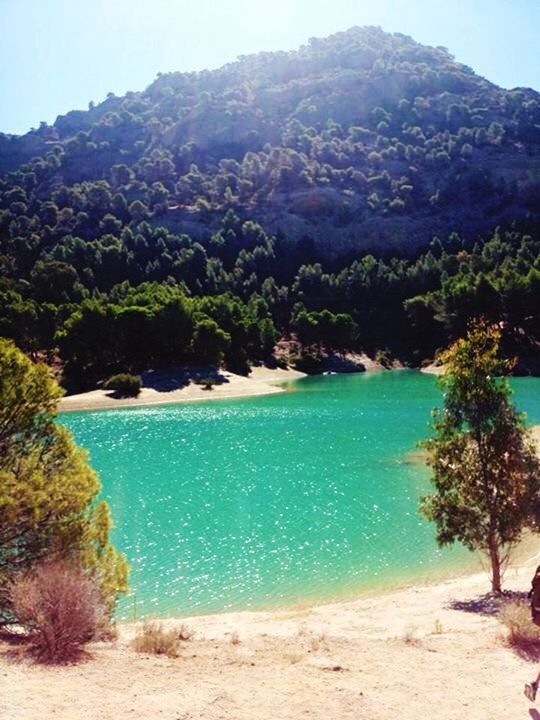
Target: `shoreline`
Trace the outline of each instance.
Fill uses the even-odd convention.
[[[389,716],[409,720],[436,715],[438,719],[499,720],[529,716],[527,703],[522,693],[523,683],[536,675],[537,667],[514,654],[503,641],[504,629],[494,615],[488,598],[489,582],[486,573],[475,573],[421,586],[417,585],[346,601],[272,611],[247,611],[160,620],[166,630],[190,629],[191,639],[181,642],[177,657],[136,653],[130,645],[142,622],[119,623],[116,640],[91,644],[87,660],[77,665],[60,667],[37,666],[14,658],[0,640],[0,707],[11,708],[5,720],[69,720],[86,717],[101,720],[158,717],[168,720],[297,720],[302,717],[338,720],[386,720]],[[539,552],[507,570],[505,589],[521,593],[528,591]]]
[[[350,624],[348,614],[361,615],[363,611],[376,607],[385,613],[390,605],[400,606],[399,616],[377,631],[376,637],[393,638],[396,633],[406,628],[413,619],[419,622],[418,631],[426,633],[430,624],[428,615],[432,612],[442,612],[447,608],[438,604],[439,599],[449,603],[454,597],[461,602],[463,594],[474,596],[488,595],[490,590],[489,572],[476,570],[467,573],[457,569],[447,577],[421,580],[391,587],[369,588],[351,598],[309,603],[301,600],[293,605],[267,609],[237,610],[191,615],[180,615],[169,617],[152,617],[135,620],[122,620],[118,622],[119,630],[128,638],[147,620],[161,623],[166,629],[184,623],[198,631],[210,632],[212,639],[217,639],[241,628],[247,637],[265,630],[286,634],[291,621],[298,617],[324,622],[335,631],[345,632]],[[525,558],[521,557],[510,563],[505,572],[503,583],[504,590],[515,592],[528,592],[533,573],[540,562],[540,538],[531,536],[522,542],[534,546],[533,554],[528,551]],[[425,608],[428,616],[418,618],[419,600]],[[364,625],[369,621],[366,617],[360,621],[357,616],[356,624]]]
[[[202,366],[185,365],[174,369],[151,370],[141,373],[143,384],[138,397],[116,398],[113,392],[100,389],[65,396],[59,401],[58,412],[72,412],[139,407],[223,399],[235,399],[267,395],[286,391],[280,385],[309,376],[308,373],[291,368],[269,368],[263,365],[253,365],[248,376],[244,376],[225,370],[216,371],[215,369]],[[362,353],[348,353],[342,357],[335,356],[329,357],[327,372],[342,374],[361,372],[377,372],[385,370],[384,366]],[[221,378],[222,382],[216,384],[209,390],[205,390],[194,381],[198,378],[208,376]]]
[[[178,379],[178,375],[173,372],[164,373],[162,377],[162,387],[153,387],[143,386],[138,396],[130,398],[117,398],[112,392],[100,389],[62,397],[58,407],[59,412],[72,412],[140,407],[212,400],[252,397],[284,392],[280,384],[306,377],[305,373],[291,369],[284,370],[280,368],[253,367],[249,377],[242,376],[228,371],[219,372],[224,382],[214,385],[211,390],[206,390],[193,382],[196,372],[191,370],[189,376],[185,378],[185,368],[181,374],[181,380],[174,389],[169,389]],[[204,372],[199,371],[199,375],[204,376]]]

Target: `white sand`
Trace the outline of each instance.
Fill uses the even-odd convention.
[[[225,382],[215,386],[210,390],[206,390],[192,381],[184,386],[173,389],[159,389],[155,387],[143,387],[139,395],[134,398],[115,398],[111,392],[103,390],[98,390],[67,396],[60,401],[59,408],[61,412],[70,411],[93,410],[154,405],[193,401],[246,397],[276,393],[284,391],[277,384],[305,376],[296,370],[271,369],[262,367],[254,369],[248,378],[226,371],[221,372]],[[169,379],[174,381],[174,374],[169,374]]]
[[[319,720],[432,720],[510,720],[538,716],[528,714],[531,706],[522,694],[523,683],[535,675],[538,667],[517,657],[502,641],[502,627],[494,617],[453,607],[453,603],[475,600],[489,589],[487,577],[482,574],[343,603],[277,613],[236,613],[193,618],[185,621],[197,632],[194,639],[183,644],[180,656],[174,659],[137,654],[128,646],[136,626],[121,625],[116,643],[92,646],[90,659],[80,665],[64,668],[39,667],[5,658],[6,646],[0,647],[0,717],[4,720],[123,720],[130,718],[174,720],[296,720],[307,717]],[[536,557],[507,575],[507,588],[526,591],[536,562]],[[178,626],[179,621],[166,621],[170,627]],[[237,632],[240,643],[230,642]]]

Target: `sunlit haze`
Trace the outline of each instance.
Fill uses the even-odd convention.
[[[232,0],[227,2],[174,0],[95,0],[91,3],[69,0],[0,0],[0,83],[3,98],[0,109],[0,132],[23,133],[43,120],[52,123],[58,114],[87,107],[89,101],[100,102],[110,90],[117,94],[143,89],[161,72],[211,69],[253,52],[295,49],[313,36],[321,37],[359,25],[380,25],[384,31],[405,33],[424,44],[446,46],[458,59],[502,87],[528,86],[540,90],[540,3],[536,0],[461,0],[451,3],[404,0]]]

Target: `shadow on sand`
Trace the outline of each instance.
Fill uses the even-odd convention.
[[[493,616],[497,615],[504,604],[511,601],[527,601],[527,593],[514,591],[505,591],[501,594],[497,595],[490,593],[469,600],[461,601],[456,600],[449,603],[450,609],[487,616]]]
[[[165,370],[159,369],[151,369],[146,371],[141,374],[142,383],[143,387],[151,388],[159,392],[169,392],[184,388],[192,382],[196,383],[205,378],[211,378],[216,385],[230,382],[226,376],[216,369],[208,366],[181,366],[173,368],[169,368]]]

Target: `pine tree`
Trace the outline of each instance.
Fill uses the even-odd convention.
[[[97,500],[100,484],[96,473],[89,465],[85,451],[78,447],[68,431],[55,422],[57,404],[62,393],[46,365],[33,363],[11,342],[0,338],[0,623],[11,619],[7,589],[17,575],[42,560],[57,557],[68,557],[87,569],[101,588],[104,604],[112,613],[118,594],[127,590],[127,567],[125,558],[116,551],[108,539],[112,521],[106,502]]]

